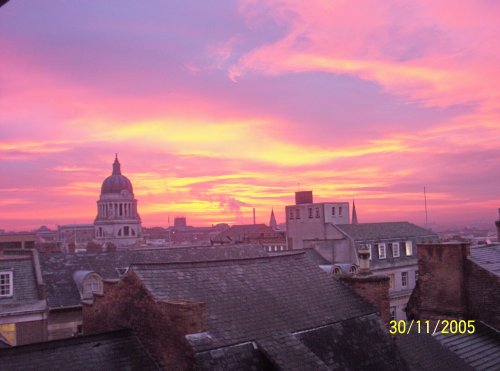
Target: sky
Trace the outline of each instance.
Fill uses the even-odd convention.
[[[464,225],[497,220],[500,198],[500,2],[493,0],[304,1],[294,0],[143,1],[121,0],[11,0],[0,9],[0,230],[23,230],[69,223],[93,223],[102,181],[110,174],[116,152],[122,165],[122,172],[132,181],[143,226],[167,226],[175,216],[186,216],[189,225],[205,226],[217,223],[252,223],[252,208],[256,208],[257,222],[266,223],[273,208],[279,223],[284,221],[284,207],[293,203],[296,190],[313,190],[315,202],[355,201],[359,222],[408,221],[421,225],[425,224],[424,191],[426,187],[429,224]]]

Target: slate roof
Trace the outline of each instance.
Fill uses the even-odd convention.
[[[401,353],[407,362],[411,371],[443,370],[441,371],[474,370],[455,354],[445,347],[433,336],[424,332],[419,333],[413,330],[408,334],[400,334],[396,336],[396,343]]]
[[[496,244],[494,245],[490,245],[474,247],[470,248],[470,255],[468,259],[497,276],[500,276],[500,244]]]
[[[16,371],[43,370],[152,370],[160,370],[153,360],[146,352],[139,340],[128,330],[117,331],[95,335],[77,337],[14,347],[0,350],[0,370]]]
[[[356,241],[379,240],[395,238],[427,237],[433,237],[437,238],[438,236],[433,232],[408,222],[383,222],[381,223],[370,223],[348,224],[339,224],[335,226],[340,229]]]
[[[479,321],[475,321],[475,325],[476,331],[472,334],[446,334],[440,333],[434,337],[444,346],[453,352],[462,359],[475,370],[500,370],[500,332],[486,325]]]
[[[13,297],[0,297],[0,316],[12,315],[22,313],[38,312],[46,310],[46,304],[44,300],[39,300],[36,278],[34,271],[33,264],[31,256],[14,256],[4,257],[0,259],[0,271],[4,270],[13,272]]]
[[[167,249],[135,250],[110,252],[71,254],[63,253],[46,253],[40,254],[40,263],[43,280],[46,286],[46,295],[49,309],[80,305],[81,300],[79,291],[72,275],[77,271],[94,271],[106,279],[118,279],[120,276],[116,268],[127,268],[133,263],[158,262],[198,261],[228,259],[235,259],[262,256],[267,256],[266,252],[261,246],[253,245],[238,245],[238,247],[232,246],[173,248]]]
[[[246,362],[266,362],[253,357],[264,357],[280,369],[315,370],[330,369],[340,365],[369,369],[383,364],[386,369],[405,369],[405,365],[378,317],[374,316],[375,308],[339,282],[329,277],[302,253],[279,256],[228,261],[160,264],[135,264],[131,266],[132,272],[139,278],[156,301],[167,301],[181,299],[204,302],[206,306],[206,336],[187,336],[198,358],[202,360],[201,368],[209,369],[217,362],[221,364],[234,346],[241,345]],[[319,349],[317,345],[320,341],[335,342],[339,339],[352,346],[347,354],[340,354],[343,348],[338,344]],[[253,341],[259,351],[253,351],[246,345]],[[331,332],[321,332],[325,326],[332,326]],[[336,352],[334,357],[329,356],[332,350]],[[310,331],[307,335],[299,334],[304,331]],[[373,326],[369,331],[366,325]]]

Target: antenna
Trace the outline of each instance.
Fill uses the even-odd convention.
[[[428,216],[427,205],[426,192],[426,188],[424,185],[424,197],[425,213],[425,227],[428,228]]]

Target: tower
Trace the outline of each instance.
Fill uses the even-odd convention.
[[[277,228],[277,224],[276,219],[274,214],[274,210],[272,208],[272,210],[269,223],[269,227],[270,227],[274,230],[278,229]]]
[[[351,223],[354,224],[358,224],[357,212],[356,211],[354,199],[353,200],[353,204],[352,219]]]
[[[114,244],[118,249],[133,245],[137,242],[141,235],[141,220],[137,210],[137,201],[134,197],[133,188],[129,179],[121,173],[121,165],[116,154],[114,162],[112,174],[105,179],[102,184],[100,197],[97,203],[97,215],[94,222],[95,230],[95,238],[97,242],[103,245],[110,243]]]

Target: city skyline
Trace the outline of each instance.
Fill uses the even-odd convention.
[[[45,225],[94,222],[101,183],[109,175],[116,152],[124,174],[132,181],[143,226],[167,225],[176,216],[186,216],[188,224],[201,226],[219,223],[252,223],[252,208],[256,208],[257,222],[267,222],[273,208],[279,224],[285,221],[284,206],[293,204],[295,190],[314,190],[314,202],[355,201],[359,222],[404,221],[425,225],[424,186],[426,190],[430,224],[463,225],[481,221],[494,223],[500,206],[500,136],[498,78],[500,4],[490,1],[462,1],[362,2],[219,1],[214,4],[190,1],[175,3],[154,2],[147,7],[115,1],[83,3],[59,1],[11,1],[0,8],[0,201],[0,230],[23,230]]]

